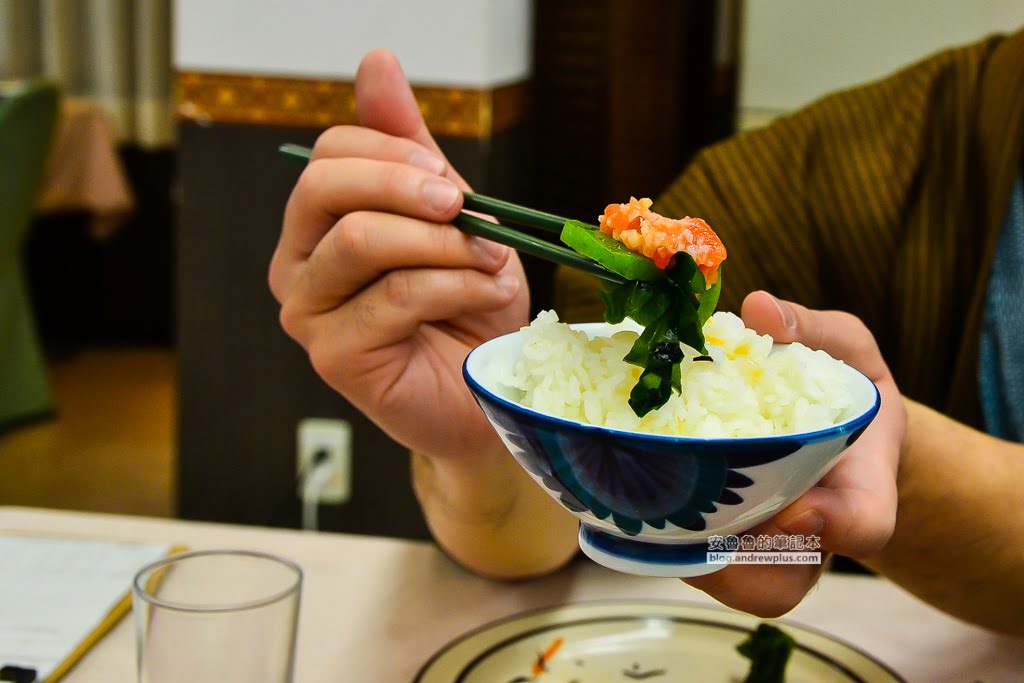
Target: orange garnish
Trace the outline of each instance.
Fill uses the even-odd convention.
[[[543,653],[539,655],[533,666],[532,675],[536,676],[546,671],[546,664],[555,654],[562,645],[564,641],[562,637],[557,637]]]
[[[599,225],[602,232],[620,241],[632,250],[647,256],[660,268],[665,269],[676,253],[685,252],[691,256],[703,273],[708,287],[716,281],[718,268],[727,255],[724,245],[712,228],[700,218],[686,217],[682,219],[672,219],[650,211],[652,202],[649,198],[638,199],[631,197],[628,204],[609,204],[599,219]]]

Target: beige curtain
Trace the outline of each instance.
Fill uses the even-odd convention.
[[[88,98],[101,105],[109,114],[119,141],[149,147],[168,146],[173,140],[173,101],[170,50],[170,0],[0,0],[0,81],[43,75],[60,83],[68,96]]]

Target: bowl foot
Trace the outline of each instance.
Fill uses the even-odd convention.
[[[706,542],[667,544],[656,544],[631,540],[580,525],[579,544],[585,554],[599,564],[619,572],[644,576],[686,578],[710,574],[725,568],[729,564],[721,563],[709,564],[706,559],[710,548]]]

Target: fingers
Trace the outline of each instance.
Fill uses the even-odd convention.
[[[313,149],[311,161],[324,158],[337,158],[352,157],[374,159],[412,165],[436,175],[444,175],[449,168],[445,158],[437,151],[426,147],[410,139],[390,135],[374,129],[358,126],[343,126],[331,127],[320,135]]]
[[[386,50],[375,50],[366,55],[359,68],[356,80],[357,113],[363,126],[338,126],[327,131],[318,139],[310,162],[296,186],[286,208],[281,238],[271,263],[270,288],[280,302],[299,274],[301,265],[340,216],[359,210],[391,212],[428,221],[444,223],[453,219],[461,207],[461,192],[470,188],[449,165],[427,129],[409,85],[395,56]]]
[[[327,382],[343,391],[350,389],[375,392],[385,391],[389,387],[368,385],[356,388],[349,385],[361,378],[352,376],[349,368],[358,367],[372,369],[386,364],[393,347],[409,339],[423,323],[453,319],[463,314],[490,311],[506,306],[515,298],[521,286],[519,278],[506,274],[495,276],[468,269],[417,268],[391,271],[355,296],[346,305],[311,320],[309,355],[315,369]],[[371,352],[381,357],[378,362],[365,357]],[[457,364],[462,359],[450,359]]]
[[[781,566],[748,564],[734,564],[712,574],[684,580],[689,584],[707,593],[727,606],[765,618],[778,617],[793,609],[802,599],[818,579],[826,561],[824,552],[821,564],[806,564]],[[786,533],[769,521],[748,532],[756,536],[763,534],[773,536]]]
[[[323,158],[309,164],[297,183],[286,207],[282,241],[303,254],[310,253],[326,231],[339,217],[356,210],[385,211],[436,222],[447,222],[457,214],[461,206],[461,192],[450,180],[407,165],[372,159],[350,158]]]
[[[888,542],[894,528],[897,499],[894,474],[881,460],[871,457],[872,449],[860,449],[854,459],[845,459],[822,482],[773,518],[748,533],[755,535],[795,535],[819,537],[823,554],[835,553],[857,558],[873,554]],[[713,574],[686,581],[728,606],[766,618],[780,616],[796,606],[817,580],[824,564],[779,566],[735,564]]]
[[[893,469],[887,458],[875,457],[876,449],[867,444],[868,448],[849,453],[831,477],[826,477],[819,486],[813,488],[775,517],[773,523],[787,534],[818,536],[825,550],[855,558],[867,557],[879,551],[890,539],[894,530],[898,499]]]
[[[409,84],[396,57],[388,50],[378,49],[370,52],[362,60],[357,71],[355,86],[357,115],[362,125],[396,137],[408,138],[440,154],[440,149],[428,130]],[[469,189],[468,184],[449,166],[445,174],[465,191]]]
[[[428,223],[390,214],[367,212],[354,212],[343,217],[318,244],[302,269],[302,275],[297,278],[284,303],[283,317],[315,315],[337,307],[365,286],[389,271],[411,268],[455,268],[476,269],[489,274],[497,273],[509,259],[510,250],[499,244],[463,234],[452,226]]]
[[[275,295],[280,302],[293,282],[303,261],[310,255],[339,217],[354,211],[367,210],[394,213],[438,223],[446,223],[457,214],[462,202],[461,192],[451,181],[411,166],[393,162],[359,158],[322,158],[309,164],[300,178],[287,204],[281,236],[271,265],[270,284]]]
[[[902,402],[894,383],[890,380],[878,383],[883,395],[883,408],[869,428],[843,455],[837,466],[823,478],[819,484],[774,517],[774,523],[790,533],[819,535],[825,548],[840,554],[857,558],[866,557],[879,551],[890,539],[894,530],[898,504],[896,476],[905,426]]]
[[[832,356],[856,367],[874,380],[890,375],[873,336],[860,319],[848,313],[840,311],[815,311],[794,303],[780,300],[765,291],[750,293],[743,302],[742,317],[747,326],[762,334],[770,334],[777,342],[784,343],[797,341],[811,348],[824,350]]]

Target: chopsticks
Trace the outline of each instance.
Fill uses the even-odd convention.
[[[569,219],[482,195],[466,192],[463,196],[463,211],[451,222],[460,231],[509,246],[519,251],[559,264],[569,266],[615,283],[626,282],[623,277],[570,249],[553,244],[504,224],[490,221],[468,213],[472,211],[489,214],[500,220],[511,224],[558,234]],[[291,143],[279,145],[278,151],[282,156],[306,162],[310,159],[312,149]]]
[[[531,235],[519,232],[502,225],[462,212],[451,222],[462,232],[500,243],[525,253],[563,265],[569,266],[615,283],[625,283],[625,278],[586,258],[567,248],[557,246]]]

